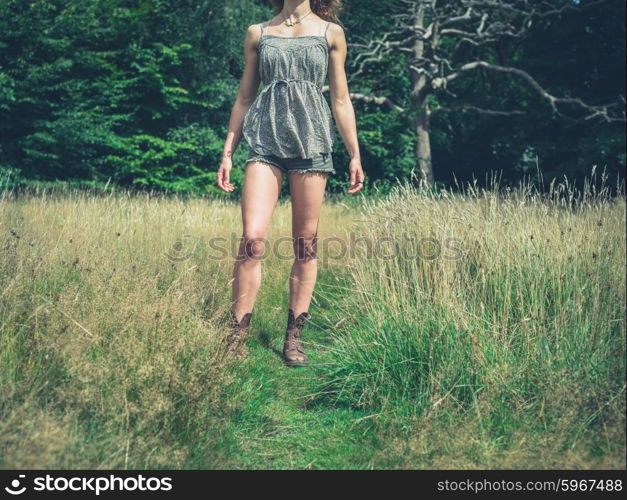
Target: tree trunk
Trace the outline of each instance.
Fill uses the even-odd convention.
[[[414,149],[416,160],[416,165],[421,175],[423,182],[430,186],[434,186],[434,179],[431,156],[429,129],[429,111],[427,98],[429,93],[430,85],[424,71],[418,71],[424,63],[425,43],[421,37],[416,37],[413,49],[413,57],[409,62],[410,79],[412,84],[411,101],[413,124],[416,140]],[[416,26],[422,28],[424,23],[424,6],[420,6],[414,20]]]
[[[425,101],[418,110],[418,115],[415,120],[414,125],[414,129],[416,136],[416,141],[414,149],[416,158],[416,164],[421,174],[421,179],[428,185],[433,187],[435,183],[432,165],[432,160],[430,143],[429,120],[429,111],[427,102]]]

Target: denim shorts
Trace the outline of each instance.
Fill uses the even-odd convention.
[[[310,159],[296,158],[282,158],[269,154],[261,154],[256,152],[250,147],[247,162],[257,161],[267,163],[277,167],[284,173],[296,172],[300,173],[317,172],[332,174],[336,174],[331,153],[322,153],[314,158]]]

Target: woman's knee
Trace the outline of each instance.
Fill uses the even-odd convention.
[[[294,252],[296,260],[307,262],[317,258],[317,234],[314,232],[304,232],[297,234],[293,237],[294,243]]]
[[[266,238],[262,233],[254,231],[245,231],[242,236],[240,244],[240,248],[238,258],[241,260],[251,260],[249,259],[259,260],[264,256],[266,245]]]

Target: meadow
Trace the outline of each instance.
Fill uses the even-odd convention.
[[[178,469],[335,468],[497,469],[536,468],[625,468],[625,197],[613,195],[596,177],[579,190],[563,182],[543,190],[526,183],[516,188],[470,184],[457,191],[429,191],[405,182],[386,196],[356,198],[330,197],[324,208],[319,229],[319,279],[304,336],[312,365],[298,370],[284,367],[279,357],[286,319],[290,261],[287,240],[290,229],[290,199],[282,199],[276,209],[269,240],[278,244],[263,260],[264,277],[253,319],[248,357],[240,363],[223,358],[221,348],[229,307],[232,252],[241,228],[237,201],[143,193],[38,190],[24,195],[5,190],[0,197],[0,468]]]

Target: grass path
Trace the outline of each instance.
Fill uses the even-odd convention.
[[[286,320],[286,305],[281,303],[284,294],[274,292],[263,300],[265,309],[255,314],[248,343],[249,351],[247,358],[236,370],[235,382],[232,388],[238,410],[232,415],[224,445],[234,468],[283,468],[296,469],[319,468],[368,468],[378,448],[375,434],[367,431],[370,426],[367,412],[320,403],[312,404],[308,396],[314,392],[320,367],[329,360],[329,331],[333,322],[321,317],[334,310],[322,304],[311,307],[312,319],[306,324],[303,335],[310,362],[309,367],[289,368],[284,366],[280,357]],[[320,272],[317,290],[334,285],[338,278],[329,272]]]

